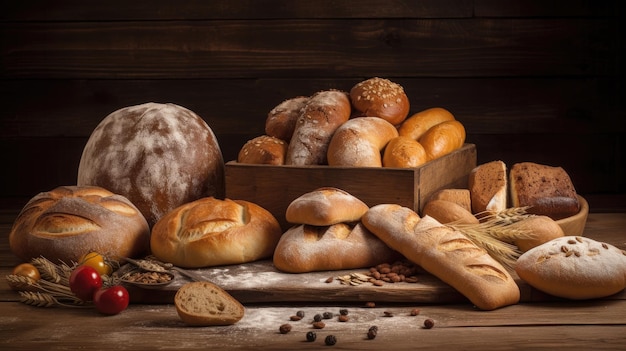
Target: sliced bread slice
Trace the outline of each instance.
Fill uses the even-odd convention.
[[[471,199],[472,212],[476,215],[480,214],[495,213],[507,209],[507,172],[506,165],[503,161],[497,160],[482,164],[474,168],[470,173],[468,181]]]
[[[174,301],[177,312],[182,321],[189,325],[195,326],[233,325],[243,318],[245,311],[244,306],[227,292],[215,284],[205,281],[188,283],[180,287],[175,296]]]

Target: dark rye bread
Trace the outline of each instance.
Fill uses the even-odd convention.
[[[512,165],[509,176],[511,202],[513,207],[523,207],[530,206],[528,213],[545,215],[555,220],[565,218],[577,214],[580,209],[580,205],[575,188],[567,172],[561,167],[556,167],[529,162],[523,162]]]

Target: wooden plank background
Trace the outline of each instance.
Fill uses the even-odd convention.
[[[435,105],[450,109],[467,128],[467,141],[477,145],[479,164],[500,158],[508,163],[529,161],[562,166],[571,174],[578,191],[589,200],[591,211],[626,211],[626,135],[624,97],[624,5],[618,1],[465,0],[387,1],[274,0],[192,1],[111,1],[94,3],[72,0],[47,1],[26,0],[0,4],[0,162],[3,166],[0,199],[20,202],[59,185],[74,184],[82,149],[93,128],[108,114],[120,108],[149,101],[178,103],[202,115],[218,137],[225,159],[232,161],[245,141],[263,133],[266,112],[285,99],[331,88],[349,90],[356,82],[378,75],[402,84],[410,99],[412,113]]]

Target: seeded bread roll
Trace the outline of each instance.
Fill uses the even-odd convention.
[[[434,193],[430,196],[429,201],[436,200],[444,200],[453,202],[459,205],[468,211],[472,213],[471,204],[471,198],[469,189],[441,189]]]
[[[282,102],[271,110],[268,114],[265,125],[265,131],[267,135],[283,140],[288,143],[293,135],[297,120],[300,115],[302,109],[310,98],[303,96],[293,97]]]
[[[262,135],[252,139],[245,143],[238,155],[238,163],[260,164],[283,165],[287,148],[287,143],[284,141],[277,138],[266,135]]]
[[[292,273],[300,273],[318,271],[366,268],[386,262],[393,262],[401,256],[385,244],[359,223],[355,224],[338,223],[330,226],[322,226],[300,225],[291,228],[283,234],[274,252],[273,261],[276,268],[282,271]]]
[[[81,256],[91,251],[97,251],[112,258],[133,257],[147,253],[149,246],[150,229],[146,220],[137,208],[126,198],[99,187],[91,186],[62,186],[35,196],[25,205],[16,219],[9,235],[10,248],[15,255],[25,261],[42,256],[54,262],[62,261],[68,264],[79,261]]]
[[[361,217],[369,208],[364,202],[354,196],[343,190],[331,187],[323,187],[302,195],[292,201],[288,206],[286,210],[286,220],[291,223],[298,224],[306,224],[318,226],[326,226],[344,222],[354,222],[359,221]]]
[[[333,166],[370,167],[382,167],[382,150],[387,144],[392,139],[398,135],[395,127],[385,120],[377,117],[358,117],[349,120],[339,127],[335,132],[328,147],[328,165]]]
[[[445,200],[432,200],[427,202],[422,210],[422,216],[430,216],[441,223],[445,224],[453,222],[457,224],[478,224],[479,220],[470,212],[457,203]]]
[[[580,236],[564,236],[550,241],[534,248],[521,255],[516,264],[515,269],[519,277],[535,288],[551,295],[574,300],[600,298],[612,295],[626,288],[626,252],[611,245]]]
[[[529,162],[523,162],[512,165],[509,176],[511,201],[513,207],[518,207],[531,206],[528,210],[529,213],[545,215],[550,217],[555,220],[565,218],[577,214],[580,210],[580,203],[574,186],[567,172],[561,167],[555,167]]]
[[[351,115],[351,106],[347,93],[336,90],[319,91],[311,97],[303,108],[295,126],[294,132],[289,144],[285,161],[286,165],[318,165],[327,164],[327,152],[330,141],[337,128],[348,120]]]
[[[191,326],[206,326],[231,325],[236,323],[243,318],[245,314],[245,307],[227,292],[218,286],[209,282],[203,281],[187,283],[180,287],[174,298],[174,302],[177,313],[184,323]]]
[[[496,261],[483,249],[477,246],[462,233],[444,225],[429,216],[421,217],[409,208],[394,204],[381,204],[370,208],[362,218],[362,224],[389,246],[460,292],[479,308],[483,310],[491,310],[517,303],[520,297],[519,288],[505,268]]]
[[[414,114],[409,117],[403,122],[399,128],[399,135],[406,136],[415,140],[419,140],[429,129],[440,123],[447,121],[455,120],[455,116],[447,110],[439,107],[435,107],[424,110]]]
[[[421,166],[428,161],[428,157],[424,148],[420,143],[413,139],[405,136],[397,136],[389,141],[384,149],[383,160],[383,167],[408,168],[413,168]]]
[[[251,262],[271,256],[282,233],[280,225],[270,212],[255,204],[244,200],[218,199],[210,197],[197,200],[181,206],[171,211],[159,220],[153,228],[150,243],[152,254],[162,261],[171,263],[181,267],[195,268]]]
[[[472,212],[475,214],[486,214],[498,212],[507,209],[507,175],[506,164],[502,161],[498,160],[479,165],[470,172],[468,180],[468,184],[471,197]]]
[[[387,79],[375,77],[358,83],[351,89],[350,96],[354,109],[358,112],[360,116],[375,117],[379,117],[394,125],[399,125],[405,120],[409,112],[409,100],[402,86]]]
[[[433,160],[446,155],[462,147],[465,141],[466,134],[465,129],[462,123],[456,120],[453,120],[440,123],[431,128],[425,133],[418,140],[425,150],[429,160]]]

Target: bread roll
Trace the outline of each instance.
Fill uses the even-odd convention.
[[[455,120],[455,116],[446,109],[438,107],[434,107],[416,113],[407,118],[399,127],[399,135],[411,138],[418,141],[429,129],[442,122]]]
[[[515,269],[520,278],[535,288],[551,295],[563,298],[579,300],[586,299],[600,298],[612,295],[626,288],[626,252],[611,245],[580,236],[567,236],[551,240],[522,254],[517,261]]]
[[[252,139],[245,143],[239,152],[237,161],[240,163],[255,164],[260,164],[283,165],[287,148],[287,143],[284,141],[277,138],[266,135],[262,135]]]
[[[350,96],[352,104],[356,111],[360,112],[360,116],[375,117],[380,117],[395,126],[401,124],[406,118],[409,112],[410,107],[409,100],[402,86],[387,79],[375,77],[357,83],[350,91]]]
[[[459,205],[468,211],[472,213],[471,204],[471,198],[469,189],[440,189],[434,193],[430,196],[428,201],[437,200],[444,200],[453,202]]]
[[[10,249],[15,255],[25,261],[42,256],[53,262],[62,261],[70,265],[74,262],[78,262],[81,256],[91,251],[95,251],[114,259],[125,257],[135,257],[148,252],[150,231],[146,220],[137,208],[126,198],[99,187],[89,186],[62,186],[49,191],[37,194],[23,208],[15,220],[9,236]]]
[[[472,212],[475,214],[486,215],[502,211],[507,208],[507,175],[506,164],[502,161],[498,160],[482,164],[476,167],[470,172],[468,180],[468,185],[471,197]]]
[[[431,128],[423,135],[418,140],[425,150],[430,161],[448,154],[464,145],[466,135],[464,127],[462,123],[456,120],[439,123]]]
[[[79,163],[77,186],[92,185],[99,186],[126,197],[139,209],[151,227],[164,214],[182,204],[207,196],[224,197],[224,164],[222,154],[217,140],[211,129],[201,117],[186,108],[173,104],[146,103],[117,110],[109,115],[95,128],[85,146]]]
[[[283,234],[274,252],[273,261],[276,268],[282,271],[292,273],[300,273],[318,271],[366,268],[385,262],[393,262],[401,256],[385,244],[359,223],[350,225],[345,223],[339,223],[329,226],[322,226],[300,225],[291,228]]]
[[[445,226],[428,216],[421,218],[412,209],[393,204],[382,204],[372,207],[362,218],[362,224],[389,246],[457,290],[482,310],[490,310],[517,303],[520,297],[519,288],[508,272],[483,249],[477,246],[460,232]]]
[[[528,213],[544,215],[548,216],[555,220],[565,218],[577,214],[580,210],[580,204],[573,184],[567,172],[561,167],[555,167],[529,162],[523,162],[512,165],[509,176],[509,187],[512,205],[514,207],[523,207],[530,206]]]
[[[265,124],[265,133],[268,135],[284,141],[288,143],[293,135],[297,120],[300,115],[302,109],[310,97],[299,96],[288,99],[280,103],[269,112]]]
[[[287,207],[285,217],[288,222],[296,224],[306,224],[318,226],[326,226],[344,222],[354,222],[359,221],[361,217],[369,208],[366,204],[359,199],[343,190],[331,187],[323,187],[310,192],[306,193],[293,200]]]
[[[282,233],[280,225],[270,212],[255,204],[244,200],[219,199],[208,197],[185,204],[169,212],[158,221],[153,228],[150,243],[152,254],[160,260],[182,267],[194,268],[251,262],[271,256]]]
[[[333,166],[370,167],[382,167],[382,150],[389,141],[398,135],[395,127],[385,120],[377,117],[357,117],[349,120],[339,127],[335,132],[328,147],[328,165]]]
[[[319,91],[311,97],[303,108],[295,126],[294,132],[289,144],[285,161],[286,165],[316,165],[327,164],[327,155],[328,145],[336,129],[350,118],[351,114],[351,106],[347,93],[335,90]]]
[[[479,220],[470,212],[457,203],[445,200],[431,200],[425,204],[422,210],[422,216],[429,216],[441,223],[445,224],[454,222],[456,224],[479,224]]]
[[[506,226],[509,229],[515,229],[521,232],[530,234],[527,236],[522,236],[512,242],[512,244],[516,245],[520,251],[525,252],[537,246],[557,238],[565,236],[564,232],[557,222],[546,216],[534,215]]]
[[[397,136],[389,141],[384,150],[383,161],[383,167],[410,168],[418,167],[429,161],[428,160],[425,149],[420,143],[415,140],[405,136]]]
[[[192,326],[206,326],[231,325],[236,323],[243,318],[245,314],[245,307],[227,292],[215,284],[205,281],[201,282],[193,282],[182,285],[176,293],[174,299],[174,304],[178,315],[185,324]]]

